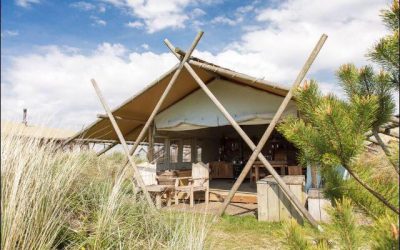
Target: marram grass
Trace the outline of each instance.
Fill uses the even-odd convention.
[[[23,139],[2,135],[1,140],[1,248],[6,249],[166,249],[206,249],[206,239],[211,223],[207,216],[187,213],[174,213],[150,209],[140,195],[134,192],[132,186],[132,172],[130,168],[123,169],[123,158],[118,155],[96,157],[93,152],[67,152],[57,151],[52,143],[41,145],[36,139]]]

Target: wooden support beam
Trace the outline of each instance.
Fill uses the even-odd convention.
[[[246,166],[248,167],[246,174],[244,170],[242,172],[234,186],[236,190],[232,189],[228,197],[220,214],[222,214],[247,174],[258,155],[258,157],[272,175],[289,199],[312,225],[317,227],[318,224],[301,203],[297,197],[293,194],[268,161],[262,154],[260,154],[262,147],[266,141],[262,142],[261,140],[257,147],[243,130],[212,93],[198,76],[188,63],[184,63],[185,66],[188,71],[200,86],[214,103],[243,139],[253,151],[253,154]],[[302,70],[295,81],[300,83],[326,40],[327,36],[323,35],[314,49]],[[276,124],[291,98],[292,91],[289,91],[286,98],[284,100],[273,120]],[[165,40],[166,44],[178,59],[181,57],[175,51],[175,49],[169,41]],[[275,125],[269,125],[263,137],[267,139],[272,131]]]
[[[149,162],[152,162],[154,159],[154,139],[155,129],[154,122],[152,122],[149,127],[148,132],[148,147],[147,158]]]
[[[169,138],[165,138],[164,143],[164,150],[165,154],[164,155],[164,164],[169,167],[170,165],[170,161],[171,163],[170,158],[171,160],[170,153],[170,140]]]
[[[99,156],[103,154],[118,144],[118,142],[113,142],[115,143],[112,143],[107,146],[103,149],[96,153],[97,156]]]
[[[150,207],[150,208],[154,209],[154,204],[151,198],[150,194],[149,194],[134,160],[133,159],[129,153],[129,150],[125,140],[120,129],[119,128],[111,112],[109,107],[104,98],[94,79],[91,80],[91,81],[94,88],[98,96],[101,103],[107,114],[116,133],[121,143],[129,162],[132,167],[134,171],[135,178],[143,193]]]
[[[114,116],[115,119],[118,120],[122,120],[133,121],[138,122],[143,124],[147,121],[131,118],[118,116]],[[108,119],[108,116],[103,114],[97,114],[97,118],[104,119]]]
[[[109,145],[97,153],[97,156],[99,156],[103,154],[112,148],[120,143],[119,141],[115,141],[113,142]],[[125,135],[124,136],[128,137],[133,133],[135,133],[138,129],[140,127],[137,127],[135,128],[130,131]],[[126,142],[127,144],[129,143],[127,142]]]
[[[169,93],[181,72],[183,68],[184,64],[189,58],[192,53],[200,40],[203,34],[203,31],[199,31],[193,42],[186,55],[182,60],[179,65],[179,66],[176,70],[167,86],[160,98],[143,128],[130,151],[130,155],[133,155],[136,149],[143,138],[148,128],[153,121],[154,119],[165,99]]]
[[[230,193],[224,203],[219,213],[221,215],[224,213],[230,201],[254,163],[257,157],[261,155],[260,153],[265,144],[270,136],[277,123],[281,117],[284,111],[292,97],[295,90],[301,83],[312,64],[326,40],[327,36],[323,34],[307,60],[304,65],[302,69],[299,73],[292,87],[287,94],[285,98],[267,128],[250,158],[246,164],[241,174],[237,180],[232,188]],[[276,180],[286,194],[312,225],[317,226],[317,223],[308,212],[301,204],[295,196],[290,191],[287,186],[280,177],[275,171],[270,171],[271,167],[267,163],[268,161],[264,162],[265,160],[259,157],[262,162],[266,165],[268,170]]]
[[[178,139],[178,153],[177,157],[178,159],[177,158],[178,163],[182,163],[183,161],[183,139]]]

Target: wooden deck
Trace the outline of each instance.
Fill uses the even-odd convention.
[[[231,179],[214,179],[210,181],[210,201],[223,202],[225,197],[226,197],[234,184],[235,180]],[[247,180],[243,182],[239,189],[235,194],[231,202],[238,203],[244,203],[257,204],[257,189],[255,183],[251,183]],[[195,196],[195,200],[204,200],[204,192],[198,192]]]

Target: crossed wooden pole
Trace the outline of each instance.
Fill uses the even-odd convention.
[[[101,95],[93,79],[92,82],[120,140],[123,145],[128,158],[127,163],[131,163],[135,171],[136,179],[144,192],[149,202],[154,206],[139,174],[136,166],[130,157],[133,154],[143,138],[147,130],[154,119],[170,90],[184,67],[223,114],[233,127],[253,151],[252,155],[232,188],[220,210],[219,215],[223,214],[257,157],[258,157],[277,182],[286,195],[289,199],[312,225],[317,227],[318,224],[288,187],[265,157],[260,153],[262,149],[283,113],[293,95],[294,90],[299,86],[319,52],[327,38],[325,34],[322,35],[297,77],[292,87],[287,94],[274,117],[266,130],[257,146],[254,143],[238,124],[201,79],[187,62],[202,36],[204,32],[200,31],[197,35],[188,52],[184,54],[183,59],[177,52],[181,50],[175,48],[166,38],[164,42],[171,51],[180,61],[179,65],[147,121],[130,151],[128,151],[125,141],[117,125],[115,120],[107,106],[102,99]]]
[[[147,201],[152,209],[155,209],[154,204],[147,190],[142,178],[134,161],[129,153],[129,150],[126,142],[121,131],[118,126],[116,121],[110,110],[110,109],[97,85],[96,81],[93,78],[91,81],[96,92],[102,105],[106,112],[115,131],[122,145],[126,155],[127,155],[128,161],[131,165],[134,171],[135,178],[142,191],[144,194]]]
[[[183,61],[185,67],[195,80],[235,129],[253,151],[253,153],[239,177],[232,188],[221,209],[218,215],[222,215],[231,201],[235,193],[241,184],[257,157],[258,157],[277,182],[289,199],[313,226],[318,227],[318,224],[288,187],[265,157],[260,153],[262,149],[276,125],[286,107],[293,95],[293,92],[298,86],[304,78],[311,65],[328,37],[324,34],[323,34],[298,75],[291,89],[286,96],[268,127],[257,147],[253,142],[229,113],[208,88],[188,63]],[[176,52],[180,50],[176,48],[167,40],[164,41],[173,54],[179,59],[182,57]],[[187,54],[183,57],[186,58]]]
[[[153,121],[155,116],[158,112],[166,97],[170,91],[173,85],[178,78],[182,70],[184,64],[187,61],[197,45],[203,34],[201,30],[197,35],[194,41],[185,56],[182,60],[179,65],[166,88],[163,93],[146,123],[143,127],[139,135],[131,149],[129,150],[123,135],[114,117],[94,79],[91,80],[92,84],[109,119],[122,145],[124,150],[127,157],[127,161],[125,165],[129,163],[134,170],[135,176],[137,183],[144,193],[145,197],[151,208],[154,208],[154,204],[147,190],[142,178],[134,161],[132,158],[132,156],[138,146],[144,137],[149,127]],[[111,145],[107,150],[111,148]]]

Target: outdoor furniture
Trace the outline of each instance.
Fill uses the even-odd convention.
[[[250,173],[250,181],[251,183],[256,182],[260,179],[260,168],[264,169],[264,164],[259,161],[255,161],[255,162],[252,167]],[[287,167],[287,162],[285,161],[270,161],[270,163],[274,168],[278,168],[280,169],[279,173],[281,174],[279,175],[285,175],[285,171]]]
[[[192,164],[192,177],[176,177],[175,187],[174,192],[175,190],[175,204],[179,204],[178,194],[182,192],[189,194],[190,203],[190,207],[194,207],[194,192],[199,191],[205,191],[205,203],[208,204],[209,200],[209,164],[205,164],[201,162]],[[181,180],[188,180],[188,184],[183,186]]]
[[[169,185],[161,184],[161,186],[158,182],[158,178],[156,174],[156,165],[145,162],[144,163],[138,164],[138,169],[146,188],[148,192],[154,196],[155,196],[156,206],[157,208],[161,208],[162,199],[162,195],[165,194],[167,199],[167,206],[171,206],[171,197],[174,189],[174,185]]]

